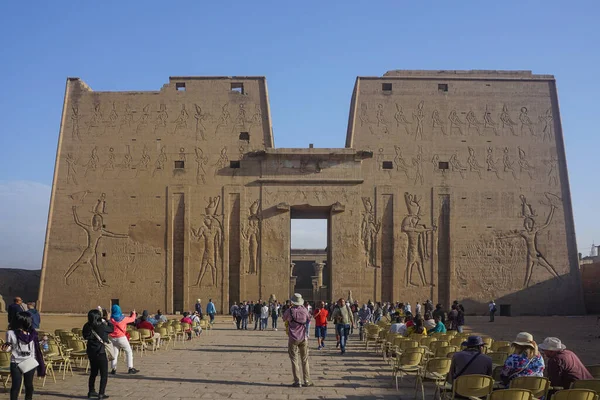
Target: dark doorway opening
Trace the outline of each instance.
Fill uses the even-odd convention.
[[[305,300],[312,302],[323,300],[328,302],[331,277],[331,272],[329,252],[330,246],[330,207],[293,207],[291,211],[291,238],[290,259],[293,265],[291,272],[295,280],[295,286],[290,285],[290,295],[294,293],[300,293]]]

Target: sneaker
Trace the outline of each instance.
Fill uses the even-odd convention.
[[[302,386],[307,387],[313,387],[315,386],[313,382],[311,381],[312,382],[307,382]]]
[[[113,368],[110,372],[110,374],[115,375],[116,373],[116,369]]]
[[[300,382],[295,382],[290,386],[295,387],[301,387],[301,386]]]
[[[321,350],[321,346],[319,346],[318,345],[317,350]]]
[[[104,399],[109,398],[109,395],[101,394],[98,396],[98,399]]]
[[[128,373],[129,374],[135,374],[139,372],[140,371],[134,368],[129,368]]]
[[[278,329],[276,328],[273,330],[278,331]]]
[[[94,392],[88,392],[87,397],[89,399],[93,398],[97,398],[99,395],[98,393]]]
[[[321,347],[324,348],[325,348],[325,344],[326,343],[322,342]]]
[[[338,341],[336,344],[336,349],[339,348],[340,344]]]

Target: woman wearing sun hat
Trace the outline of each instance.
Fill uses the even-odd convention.
[[[512,352],[505,361],[501,374],[501,380],[504,385],[508,386],[511,380],[517,377],[528,376],[537,376],[542,377],[545,366],[544,361],[539,352],[538,347],[532,335],[526,332],[520,332],[511,344]]]
[[[568,389],[574,381],[582,379],[594,379],[593,377],[580,360],[572,351],[566,350],[566,346],[560,342],[562,341],[555,337],[547,337],[542,344],[538,345],[540,349],[548,359],[548,377],[553,387],[561,387]]]

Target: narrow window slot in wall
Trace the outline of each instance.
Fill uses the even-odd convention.
[[[382,83],[382,91],[387,92],[391,92],[392,90],[392,83]]]
[[[161,141],[161,139],[159,138],[157,138],[156,141]]]
[[[466,200],[468,198],[466,197],[461,197],[462,200]]]
[[[136,224],[131,224],[130,227],[136,227]]]
[[[488,229],[492,229],[494,227],[490,226],[487,226]]]
[[[186,86],[185,82],[176,82],[175,86],[177,91],[186,91]]]
[[[466,143],[468,141],[466,140],[462,140],[460,141]]]
[[[487,140],[488,144],[489,143],[493,142],[491,140]]]
[[[462,226],[463,229],[466,229],[468,227],[466,226]]]
[[[161,198],[161,196],[154,196],[157,198]]]
[[[440,161],[438,164],[438,169],[445,170],[449,169],[449,162],[444,162]]]
[[[106,253],[104,251],[102,254],[102,257],[106,257]]]
[[[448,84],[438,84],[438,91],[443,92],[448,92]]]
[[[161,227],[161,224],[156,224],[157,227]]]
[[[185,167],[185,162],[182,160],[178,160],[174,161],[174,168],[177,169],[184,169]]]
[[[231,83],[231,85],[230,87],[232,92],[240,94],[244,94],[244,87],[243,83]]]
[[[130,198],[136,198],[136,196],[135,195],[131,195]]]
[[[393,162],[391,161],[383,161],[382,164],[382,169],[388,170],[392,170],[393,168]]]
[[[240,132],[239,136],[239,140],[249,142],[250,138],[249,132]]]
[[[230,161],[230,168],[236,169],[240,168],[240,161]]]
[[[132,138],[131,141],[134,142],[137,140],[134,138]]]

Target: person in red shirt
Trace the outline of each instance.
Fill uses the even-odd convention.
[[[150,330],[151,336],[153,339],[153,346],[155,349],[159,349],[161,344],[160,339],[160,334],[156,332],[154,326],[148,320],[148,311],[144,310],[142,315],[138,321],[136,325],[136,329],[145,329]]]
[[[314,313],[315,325],[315,337],[317,338],[318,346],[318,350],[325,347],[324,341],[326,336],[327,328],[327,324],[328,312],[325,306],[324,302],[321,301],[318,306]]]
[[[190,328],[186,331],[187,336],[188,334],[188,339],[186,340],[191,340],[192,336],[192,330],[191,328],[193,324],[193,321],[189,318],[189,314],[188,312],[184,312],[183,315],[183,317],[180,322],[183,324],[184,323],[189,324]]]

